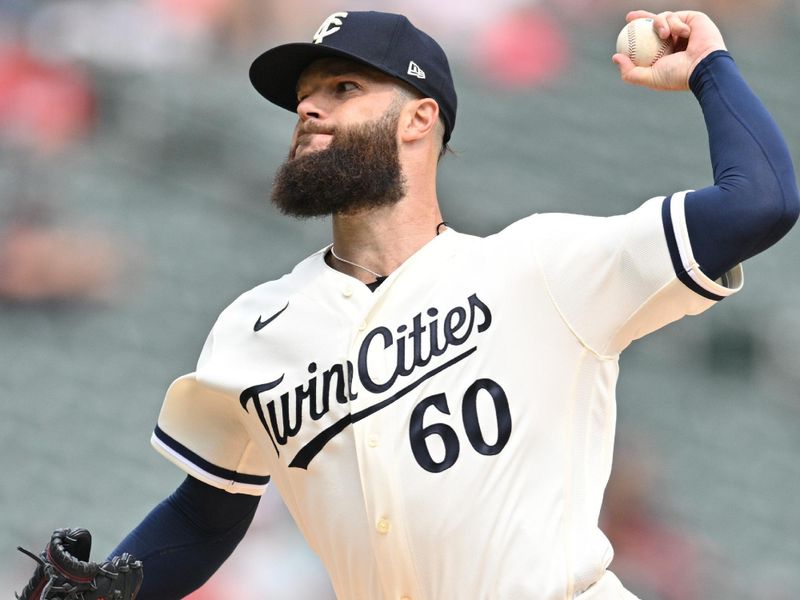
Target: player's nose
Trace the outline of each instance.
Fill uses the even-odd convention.
[[[298,102],[297,111],[299,117],[302,122],[304,122],[312,118],[321,119],[325,117],[325,112],[317,94],[309,94]]]

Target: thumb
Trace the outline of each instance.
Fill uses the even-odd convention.
[[[651,80],[651,72],[649,68],[636,66],[627,55],[621,53],[617,53],[612,56],[612,61],[617,65],[622,80],[627,83],[637,85],[648,85]]]

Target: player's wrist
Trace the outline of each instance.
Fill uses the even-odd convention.
[[[688,82],[689,89],[699,98],[708,75],[710,75],[717,66],[718,61],[723,60],[727,60],[735,64],[734,59],[727,49],[716,49],[711,51],[701,58],[696,61],[690,71]]]
[[[696,58],[690,66],[689,71],[688,83],[691,90],[694,91],[694,86],[700,73],[703,69],[707,68],[709,64],[719,57],[726,56],[732,59],[732,57],[725,47],[719,48],[712,48],[705,52],[700,56]]]

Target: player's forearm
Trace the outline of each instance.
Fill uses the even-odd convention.
[[[773,119],[743,79],[728,52],[718,51],[705,58],[691,75],[690,87],[700,102],[708,131],[712,165],[714,173],[714,186],[687,195],[685,208],[688,229],[694,255],[704,272],[714,279],[736,264],[764,250],[785,235],[797,219],[800,203],[791,157],[785,142]]]
[[[144,563],[144,581],[137,600],[179,600],[197,589],[210,578],[235,549],[249,527],[258,504],[258,497],[228,494],[188,477],[171,496],[156,507],[120,544],[111,554],[116,556],[128,551]]]

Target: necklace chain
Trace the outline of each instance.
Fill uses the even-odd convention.
[[[361,265],[340,257],[335,252],[333,246],[331,246],[330,250],[333,257],[342,262],[358,268],[369,273],[378,279],[381,279],[386,277],[375,272],[368,268]]]
[[[360,269],[369,273],[378,279],[385,279],[387,276],[379,274],[364,266],[340,257],[336,253],[333,246],[331,246],[330,251],[333,257],[342,262]],[[444,226],[444,227],[448,227],[448,222],[443,221],[437,225],[436,230],[436,235],[440,235],[440,228]]]

